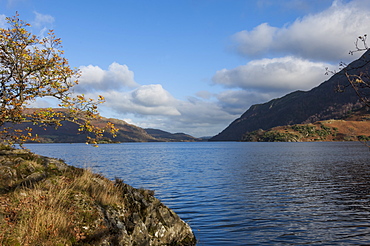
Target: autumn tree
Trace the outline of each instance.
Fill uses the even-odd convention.
[[[22,143],[29,140],[36,140],[37,136],[32,133],[32,128],[21,129],[16,125],[27,122],[43,127],[51,125],[55,127],[61,126],[63,121],[69,121],[78,124],[80,132],[88,133],[87,142],[93,143],[107,131],[114,135],[116,131],[113,124],[108,123],[105,128],[100,128],[93,125],[91,121],[100,117],[97,110],[97,105],[105,101],[101,95],[98,100],[89,99],[82,95],[73,95],[71,88],[78,84],[79,70],[71,68],[62,50],[61,39],[57,38],[52,30],[44,37],[40,38],[28,31],[30,24],[19,19],[18,15],[6,18],[9,27],[0,29],[0,125],[0,141],[5,144],[11,145],[15,143]],[[56,98],[60,102],[59,106],[66,109],[58,112],[51,109],[27,110],[27,106],[38,98],[47,98],[49,97]]]

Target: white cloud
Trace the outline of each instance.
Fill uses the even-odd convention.
[[[32,24],[36,27],[44,27],[42,26],[53,24],[55,20],[53,16],[39,13],[35,11],[34,10],[35,18]]]
[[[110,91],[105,95],[106,101],[106,105],[104,106],[110,107],[119,113],[124,114],[130,113],[146,115],[180,115],[180,112],[176,108],[177,100],[167,91],[159,84],[154,84],[150,85],[144,85],[130,92],[124,92]]]
[[[35,14],[35,18],[31,23],[33,27],[37,29],[39,34],[37,35],[40,37],[45,37],[49,30],[54,28],[52,28],[52,27],[55,20],[53,16],[39,13],[35,11],[33,13]]]
[[[167,131],[173,132],[177,132],[181,131],[192,135],[198,137],[210,135],[214,135],[222,130],[236,118],[240,115],[240,111],[238,114],[233,114],[229,112],[216,102],[206,100],[202,100],[194,97],[190,97],[185,101],[178,101],[177,108],[181,115],[175,115],[160,119],[160,126]]]
[[[222,121],[229,120],[231,115],[227,112],[222,109],[218,103],[206,100],[202,100],[194,97],[189,97],[187,101],[181,101],[178,105],[178,109],[181,113],[181,119],[177,119],[181,122],[188,123],[207,124],[211,122],[214,123],[218,121]]]
[[[97,66],[90,65],[86,66],[82,66],[79,68],[81,72],[81,76],[79,79],[79,84],[75,87],[75,91],[79,93],[84,93],[88,91],[98,91],[117,90],[121,90],[125,88],[133,88],[139,86],[134,79],[134,72],[130,70],[127,65],[121,65],[115,62],[113,62],[108,68],[108,70],[104,70]]]
[[[205,90],[201,91],[200,91],[196,93],[196,96],[204,99],[209,99],[214,95],[208,91],[203,91]]]
[[[234,38],[238,45],[237,49],[241,54],[253,57],[257,57],[266,54],[266,50],[273,45],[276,34],[279,29],[271,26],[267,23],[262,23],[251,31],[246,31],[246,30],[239,32],[234,35]]]
[[[354,48],[353,43],[358,35],[362,35],[368,32],[370,27],[370,5],[369,1],[358,0],[344,4],[339,1],[334,1],[331,7],[326,10],[319,13],[306,16],[282,27],[274,27],[264,22],[250,31],[246,30],[236,33],[233,37],[236,43],[236,48],[239,53],[250,58],[259,58],[265,56],[274,54],[280,56],[290,55],[299,56],[307,59],[331,61],[338,62],[338,61],[351,59],[348,55],[348,51]]]
[[[6,28],[7,23],[6,18],[7,17],[3,14],[1,14],[0,17],[0,28]]]
[[[214,83],[223,85],[230,88],[240,88],[246,90],[251,90],[267,92],[275,92],[273,91],[287,92],[295,90],[308,90],[329,78],[325,74],[325,67],[334,68],[330,64],[322,63],[316,63],[287,55],[287,57],[268,59],[255,60],[243,65],[230,70],[224,69],[217,71],[213,78]]]
[[[165,90],[163,88],[160,84],[157,84],[153,85],[144,85],[137,89],[131,94],[134,102],[140,105],[151,107],[155,107],[160,106],[167,105],[171,104],[174,100],[174,98]]]

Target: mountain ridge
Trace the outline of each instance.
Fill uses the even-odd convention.
[[[271,100],[265,103],[253,105],[244,113],[221,132],[209,140],[212,141],[241,141],[244,135],[250,132],[255,131],[260,129],[267,130],[274,127],[288,125],[313,123],[317,121],[333,119],[342,119],[348,111],[356,110],[362,107],[363,105],[358,96],[350,87],[339,93],[336,88],[343,88],[348,87],[349,82],[343,70],[317,86],[308,91],[296,91],[289,93],[282,97]],[[360,72],[367,72],[369,69],[370,51],[366,51],[359,59],[354,61],[345,68],[348,73],[353,74],[357,74]]]
[[[95,119],[90,122],[95,126],[104,127],[109,122],[113,123],[118,130],[116,138],[114,138],[108,134],[105,133],[101,143],[130,142],[164,142],[187,141],[203,141],[200,139],[196,138],[184,133],[172,133],[157,129],[152,128],[152,132],[134,125],[130,124],[125,121],[117,119],[101,117],[101,119]],[[32,128],[32,132],[35,136],[37,133],[39,142],[44,143],[82,143],[86,142],[86,135],[78,132],[78,124],[67,121],[62,121],[62,126],[60,126],[56,129],[52,126],[41,127],[35,126],[30,122],[26,122],[12,126],[16,129],[24,129],[28,127]],[[65,109],[59,108],[52,109],[57,112],[65,112]],[[27,111],[30,112],[38,110],[38,108],[28,108]],[[156,133],[154,135],[154,129]]]
[[[144,129],[147,133],[153,137],[154,137],[159,140],[162,140],[166,142],[171,141],[200,141],[200,139],[184,133],[170,133],[159,129],[147,128],[145,129]]]

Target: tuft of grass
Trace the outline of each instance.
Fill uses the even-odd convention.
[[[119,187],[114,185],[114,183],[88,170],[76,169],[65,175],[55,176],[38,183],[31,188],[25,187],[20,187],[0,197],[0,245],[80,245],[88,243],[89,240],[97,240],[94,235],[99,234],[105,227],[99,206],[123,204],[122,192]]]
[[[96,200],[101,206],[111,205],[123,202],[122,195],[122,190],[112,182],[100,175],[92,173],[92,171],[88,169],[84,169],[82,175],[77,179],[75,181],[73,185],[75,190],[81,190],[86,192],[90,196]]]

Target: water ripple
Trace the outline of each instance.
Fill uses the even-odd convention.
[[[83,167],[89,167],[111,178],[117,177],[134,186],[152,189],[160,200],[180,215],[193,229],[199,241],[199,245],[370,245],[370,173],[369,152],[362,144],[352,143],[129,143],[131,144],[103,145],[97,148],[76,144],[63,144],[43,145],[26,145],[32,150],[41,154],[64,159],[71,164]]]

